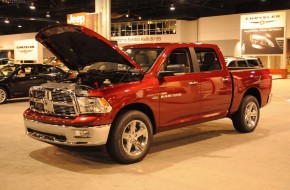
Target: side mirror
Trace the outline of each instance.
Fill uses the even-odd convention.
[[[175,72],[173,71],[160,71],[158,74],[158,78],[162,78],[168,76],[174,76]]]

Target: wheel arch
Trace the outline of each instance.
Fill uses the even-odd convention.
[[[3,88],[7,93],[7,99],[11,98],[11,94],[9,88],[5,87],[7,86],[1,85],[0,84],[0,88]]]
[[[244,94],[243,98],[249,95],[250,95],[254,96],[257,100],[259,104],[259,107],[261,107],[261,102],[262,102],[261,98],[261,94],[259,90],[258,89],[253,87],[254,88],[249,88]]]
[[[127,105],[120,110],[118,112],[115,117],[113,121],[113,124],[119,116],[128,111],[133,110],[137,110],[147,115],[150,120],[152,124],[153,135],[154,134],[156,133],[156,123],[154,115],[152,109],[147,105],[143,103],[135,103]]]

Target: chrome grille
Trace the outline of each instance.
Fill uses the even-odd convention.
[[[32,87],[30,90],[30,108],[36,112],[48,114],[60,116],[74,116],[78,115],[78,113],[76,105],[76,99],[75,95],[72,91],[68,90],[60,89],[48,89],[38,86],[36,87]]]
[[[59,92],[57,91],[53,91],[51,92],[52,98],[52,100],[56,102],[72,102],[72,98],[70,94],[67,93],[67,91],[63,91]]]

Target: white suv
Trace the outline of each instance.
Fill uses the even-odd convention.
[[[263,67],[263,65],[260,59],[255,57],[245,57],[245,58],[247,61],[250,67],[254,67],[261,68]]]

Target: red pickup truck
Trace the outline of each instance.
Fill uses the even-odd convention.
[[[272,80],[268,69],[253,69],[229,71],[225,64],[225,60],[218,46],[209,44],[193,43],[172,43],[146,44],[126,46],[121,50],[103,37],[96,33],[84,27],[71,25],[55,25],[42,30],[37,34],[36,39],[45,46],[61,60],[68,68],[80,71],[76,79],[59,83],[46,83],[39,86],[35,86],[30,89],[30,106],[24,113],[24,122],[28,136],[47,143],[71,146],[89,146],[106,145],[108,153],[117,161],[121,163],[133,163],[142,160],[147,154],[152,143],[153,135],[162,131],[227,117],[231,119],[236,130],[243,133],[252,132],[258,124],[260,113],[260,108],[267,104],[271,95]]]

